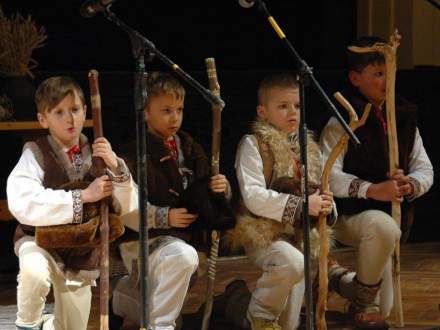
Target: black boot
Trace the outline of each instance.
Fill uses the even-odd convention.
[[[246,317],[247,311],[251,297],[251,293],[248,288],[245,282],[240,280],[236,280],[228,285],[225,291],[227,294],[224,313],[225,313],[225,319],[233,324],[233,325],[242,329],[250,329],[250,324]]]
[[[109,330],[118,330],[122,327],[124,320],[125,319],[118,315],[113,312],[113,298],[111,297],[109,301]]]
[[[113,308],[113,296],[111,296],[109,300],[109,308],[108,306],[109,314],[109,330],[118,330],[122,327],[124,320],[124,318],[114,313]],[[126,275],[117,275],[119,276],[114,276],[110,278],[110,285],[113,292],[116,287],[120,279],[124,277]]]

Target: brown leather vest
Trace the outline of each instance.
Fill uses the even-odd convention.
[[[67,183],[72,182],[62,161],[58,156],[48,140],[49,136],[34,141],[40,150],[33,151],[37,153],[36,157],[44,171],[43,187],[47,188],[58,189]],[[76,270],[94,270],[99,269],[99,265],[100,248],[80,248],[58,249],[53,250],[63,261],[67,269]],[[91,162],[84,162],[83,167],[73,181],[93,181],[93,177],[90,173],[91,168],[90,166]],[[17,228],[14,238],[15,241],[24,235],[34,235],[36,227],[20,224]],[[80,146],[82,150],[87,146],[87,140],[83,140]]]
[[[171,156],[170,150],[163,144],[163,139],[148,132],[147,135],[147,174],[148,196],[149,202],[156,206],[168,206],[172,208],[182,207],[186,207],[181,197],[184,191],[183,178],[179,171],[178,164]],[[209,173],[208,160],[201,146],[197,143],[185,132],[179,132],[178,134],[184,159],[184,167],[192,171],[188,184],[201,179],[207,177]],[[193,235],[203,235],[197,228],[198,223],[204,219],[198,219],[194,224],[187,228],[183,229],[174,228],[168,229],[149,229],[149,236],[152,237],[163,235],[169,235],[178,237],[188,241],[194,239]]]

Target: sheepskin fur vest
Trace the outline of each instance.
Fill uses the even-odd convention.
[[[289,137],[285,134],[266,122],[258,121],[252,125],[252,132],[258,142],[259,151],[263,162],[264,173],[267,189],[274,189],[273,184],[277,178],[288,177],[297,183],[298,188],[301,182],[300,173],[297,169],[295,159],[299,160],[300,154],[299,137]],[[302,250],[302,230],[295,228],[289,224],[276,221],[272,219],[255,215],[251,212],[241,203],[237,218],[237,224],[233,231],[229,232],[229,240],[233,249],[242,246],[246,249],[257,249],[266,248],[274,241],[281,239],[288,241],[295,245],[298,249]],[[319,147],[313,138],[313,134],[309,133],[307,138],[308,142],[308,172],[309,186],[314,187],[319,187],[322,168],[322,156]],[[317,230],[313,229],[310,234],[312,258],[316,258],[319,251],[319,235]],[[297,194],[300,189],[295,192],[290,193]]]

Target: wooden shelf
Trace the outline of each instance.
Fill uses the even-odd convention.
[[[28,130],[41,130],[43,129],[39,123],[38,121],[10,121],[8,122],[0,122],[0,131],[9,131]],[[84,127],[91,127],[93,126],[93,122],[90,118],[84,122]]]

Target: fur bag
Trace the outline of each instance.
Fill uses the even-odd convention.
[[[100,205],[99,201],[94,203],[88,203],[83,205],[83,222],[79,224],[69,224],[49,226],[37,226],[35,232],[35,239],[38,246],[48,249],[70,248],[87,247],[96,247],[100,245],[100,231],[99,233],[100,217],[99,211]],[[113,241],[124,233],[124,227],[119,216],[113,213],[110,205],[108,218],[109,228],[109,242]],[[65,184],[59,188],[67,190],[84,189],[91,183],[84,181],[76,181]]]

